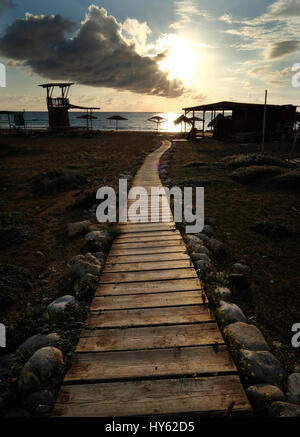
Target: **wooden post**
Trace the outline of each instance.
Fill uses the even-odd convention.
[[[265,90],[265,100],[264,111],[263,126],[262,143],[261,149],[261,153],[264,153],[265,139],[265,134],[266,120],[267,104],[268,90]]]
[[[206,111],[203,111],[203,139],[205,136],[205,117]]]
[[[292,147],[289,154],[289,159],[293,159],[292,158],[295,148],[299,134],[300,130],[300,121],[298,127],[296,130],[294,139]]]

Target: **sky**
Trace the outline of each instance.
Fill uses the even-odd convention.
[[[102,0],[98,1],[80,0],[0,0],[0,60],[6,67],[6,87],[0,88],[0,110],[46,110],[45,93],[37,84],[48,82],[71,81],[77,84],[71,88],[71,102],[75,104],[101,107],[101,111],[125,111],[180,112],[183,107],[192,106],[226,100],[263,103],[265,90],[268,89],[269,103],[280,104],[299,104],[300,88],[292,88],[292,66],[300,61],[300,0]]]

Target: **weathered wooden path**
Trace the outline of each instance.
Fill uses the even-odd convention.
[[[185,414],[223,414],[234,402],[233,413],[240,415],[250,413],[251,409],[235,368],[217,325],[207,306],[203,301],[203,291],[180,234],[176,229],[172,219],[168,219],[169,207],[161,206],[159,210],[168,222],[132,224],[122,225],[122,233],[113,244],[96,293],[90,308],[90,314],[83,329],[72,365],[65,378],[54,411],[54,416],[97,417]],[[170,146],[170,142],[163,142],[162,146],[148,156],[134,179],[133,186],[144,186],[150,193],[150,187],[161,186],[158,170],[160,157]]]

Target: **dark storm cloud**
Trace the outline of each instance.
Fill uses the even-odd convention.
[[[13,0],[0,0],[0,12],[5,9],[10,8],[14,8],[16,6]]]
[[[282,41],[284,42],[277,43],[268,48],[266,52],[266,58],[269,59],[273,59],[280,58],[287,55],[297,51],[300,49],[300,41]]]
[[[73,38],[67,38],[65,34],[73,30],[73,23],[63,18],[59,15],[51,16],[34,16],[26,13],[26,19],[18,19],[9,26],[0,41],[0,53],[6,57],[21,61],[31,67],[33,71],[51,80],[69,80],[86,85],[111,88],[168,97],[179,97],[183,92],[182,82],[176,80],[170,81],[167,77],[167,73],[161,71],[158,66],[157,61],[161,60],[161,55],[153,58],[139,55],[136,51],[134,44],[128,45],[122,35],[122,26],[113,16],[109,16],[106,10],[91,4],[88,10],[88,14]]]

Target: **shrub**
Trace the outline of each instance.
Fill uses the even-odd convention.
[[[227,168],[232,169],[236,169],[241,167],[258,166],[272,166],[283,167],[287,168],[291,166],[289,163],[279,158],[273,157],[268,155],[258,154],[241,154],[239,155],[234,155],[223,158],[220,162],[225,164]]]
[[[239,168],[230,174],[230,177],[233,179],[243,183],[253,182],[270,177],[277,175],[281,173],[281,169],[277,167],[271,166],[251,166],[247,167],[243,167]]]

